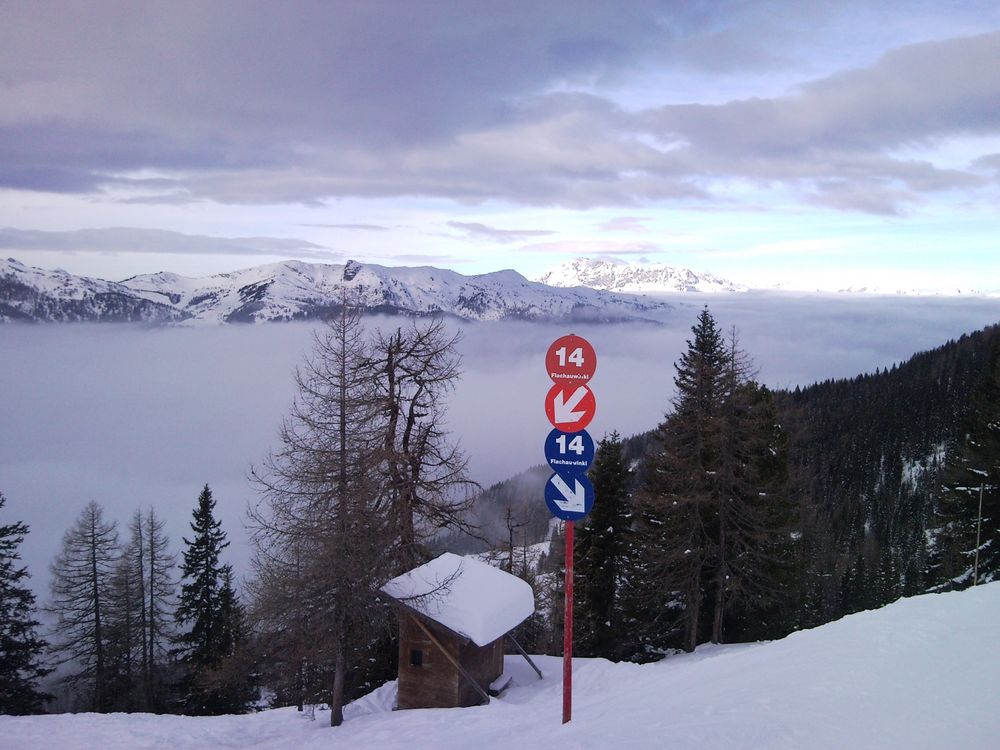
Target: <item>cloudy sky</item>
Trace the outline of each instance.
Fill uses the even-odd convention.
[[[339,262],[349,258],[391,265],[431,264],[473,274],[512,267],[532,277],[576,255],[688,266],[752,284],[780,282],[801,288],[883,284],[1000,288],[1000,5],[993,0],[961,2],[496,2],[210,2],[206,0],[145,3],[0,0],[0,254],[34,265],[115,279],[160,269],[198,276],[286,258]]]

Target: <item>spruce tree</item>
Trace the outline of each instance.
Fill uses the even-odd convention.
[[[749,358],[739,349],[735,331],[726,343],[707,308],[701,312],[687,348],[676,365],[674,410],[657,429],[645,471],[645,481],[635,503],[635,522],[639,544],[636,571],[653,583],[644,597],[634,585],[629,590],[631,620],[646,623],[645,646],[660,649],[676,645],[690,651],[703,640],[723,641],[725,627],[736,609],[751,610],[770,605],[787,594],[786,566],[792,558],[787,548],[793,540],[793,512],[788,489],[787,455],[770,394],[753,381]]]
[[[621,658],[621,606],[619,590],[625,572],[628,549],[630,516],[628,507],[627,472],[623,459],[621,438],[616,431],[600,440],[590,477],[595,493],[594,507],[584,521],[576,526],[574,572],[574,651],[581,656],[602,657],[614,660]]]
[[[44,701],[50,697],[39,690],[37,682],[53,670],[42,665],[42,654],[48,644],[37,635],[38,621],[34,619],[35,596],[24,582],[29,576],[26,567],[19,565],[20,556],[18,549],[30,528],[22,522],[0,524],[0,714],[22,715],[42,712]],[[0,511],[6,503],[6,498],[0,492]]]
[[[711,589],[713,576],[712,564],[718,553],[718,539],[713,530],[717,527],[719,462],[722,451],[722,409],[725,389],[726,353],[722,336],[707,307],[700,313],[686,350],[676,364],[674,411],[657,429],[647,467],[645,485],[637,500],[637,520],[642,541],[643,567],[657,582],[650,588],[645,616],[653,630],[652,645],[663,648],[677,634],[681,647],[693,651],[705,630],[707,594]]]
[[[199,496],[190,526],[193,533],[191,541],[184,537],[186,548],[183,553],[181,594],[176,613],[177,623],[186,630],[180,637],[182,659],[188,671],[183,687],[185,692],[184,707],[185,713],[197,715],[214,714],[236,711],[239,707],[230,706],[206,685],[211,672],[220,667],[224,658],[230,655],[225,642],[227,627],[223,620],[221,551],[229,544],[220,522],[214,517],[215,501],[207,483]]]

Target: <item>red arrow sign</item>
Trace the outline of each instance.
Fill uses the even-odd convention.
[[[574,334],[570,334],[559,338],[551,344],[547,352],[545,361],[547,373],[554,382],[584,383],[590,380],[596,370],[597,360],[595,350],[587,340]]]
[[[596,402],[593,392],[585,385],[572,382],[566,383],[557,382],[550,389],[545,398],[545,412],[551,424],[558,430],[569,433],[576,432],[585,429],[594,417],[596,410]]]

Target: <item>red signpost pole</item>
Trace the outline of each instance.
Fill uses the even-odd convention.
[[[563,713],[562,724],[568,723],[572,716],[572,657],[573,635],[573,569],[574,547],[574,524],[573,520],[566,520],[565,525],[565,593],[563,683]]]
[[[556,339],[546,353],[545,368],[553,383],[545,399],[545,414],[554,428],[545,442],[546,459],[553,471],[545,487],[545,502],[551,513],[565,522],[565,594],[563,660],[563,724],[570,722],[572,717],[573,583],[574,521],[585,516],[594,504],[594,489],[585,472],[595,457],[593,440],[585,430],[596,412],[596,401],[587,384],[596,370],[597,356],[591,344],[581,337],[570,334]]]

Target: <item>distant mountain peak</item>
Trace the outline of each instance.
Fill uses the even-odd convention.
[[[555,287],[586,287],[597,290],[621,293],[663,293],[692,292],[713,293],[746,291],[746,287],[707,273],[698,273],[685,268],[659,264],[634,264],[617,261],[577,258],[561,264],[538,278],[539,282]]]

